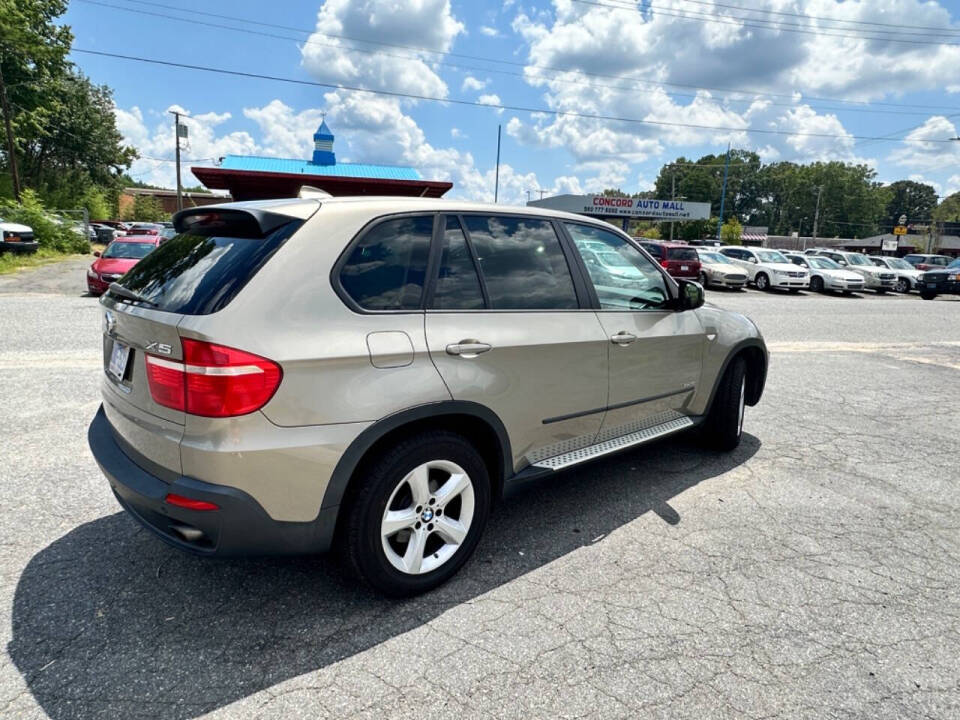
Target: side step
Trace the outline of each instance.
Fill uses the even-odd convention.
[[[532,464],[533,467],[549,470],[559,470],[598,457],[619,451],[632,446],[639,445],[694,426],[694,421],[689,417],[681,417],[666,422],[582,448],[541,460]]]

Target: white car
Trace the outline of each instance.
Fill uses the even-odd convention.
[[[785,253],[789,260],[796,265],[807,269],[810,275],[810,289],[815,292],[832,291],[839,291],[847,294],[864,290],[865,280],[860,274],[845,269],[829,258],[821,256],[808,256],[801,253]]]
[[[726,288],[741,289],[746,286],[748,278],[746,272],[736,265],[731,259],[717,251],[697,249],[701,264],[700,282],[705,287],[712,285]]]
[[[19,223],[6,222],[0,217],[0,252],[7,251],[18,253],[31,253],[36,251],[38,247],[38,243],[34,236],[33,228]]]
[[[897,275],[891,270],[874,265],[866,255],[859,253],[828,249],[817,251],[816,255],[828,257],[843,267],[859,274],[864,277],[866,289],[874,290],[878,295],[897,288]]]
[[[809,276],[806,270],[800,268],[793,264],[779,251],[760,248],[727,246],[720,249],[720,253],[729,258],[737,265],[746,271],[748,278],[759,290],[764,291],[774,288],[783,288],[795,293],[809,287]]]
[[[919,270],[902,258],[886,256],[870,256],[870,260],[878,267],[890,269],[897,275],[897,283],[895,288],[898,292],[905,293],[909,293],[912,289],[916,288],[920,277],[924,272]]]

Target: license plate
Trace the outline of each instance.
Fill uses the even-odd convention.
[[[109,373],[116,377],[118,380],[122,381],[124,376],[129,356],[130,348],[122,343],[115,341],[114,343],[108,368]]]
[[[682,265],[681,267],[681,271],[687,271],[689,270],[689,266],[687,265]]]
[[[927,283],[927,287],[932,289],[937,287],[937,284],[935,283]]]

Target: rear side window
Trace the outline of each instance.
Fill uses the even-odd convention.
[[[699,257],[695,249],[689,248],[669,248],[667,251],[667,256],[669,260],[690,261],[698,261]]]
[[[659,259],[663,259],[663,255],[661,247],[657,245],[643,243],[642,246],[652,256]]]
[[[436,309],[484,309],[484,301],[479,278],[460,223],[456,217],[447,216],[445,230],[443,235],[439,270],[433,296],[432,307]]]
[[[550,222],[534,218],[503,216],[466,216],[465,221],[485,281],[491,307],[495,309],[577,309],[578,302],[570,272],[558,238]]]
[[[422,298],[434,219],[432,215],[395,218],[378,224],[368,231],[350,248],[348,256],[339,273],[340,284],[349,296],[362,308],[369,310],[415,310],[420,308]]]
[[[164,311],[193,315],[203,315],[213,313],[225,307],[281,246],[302,224],[302,220],[292,220],[263,235],[258,234],[256,223],[222,222],[214,229],[195,225],[151,251],[120,280],[119,284],[139,295],[147,306]]]

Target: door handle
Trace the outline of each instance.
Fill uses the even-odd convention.
[[[625,346],[630,344],[637,340],[637,336],[625,331],[621,331],[610,338],[613,343],[621,346]]]
[[[460,341],[459,343],[449,344],[446,347],[447,354],[469,358],[475,357],[480,354],[490,351],[492,348],[491,344],[484,343],[477,340],[469,339]]]

